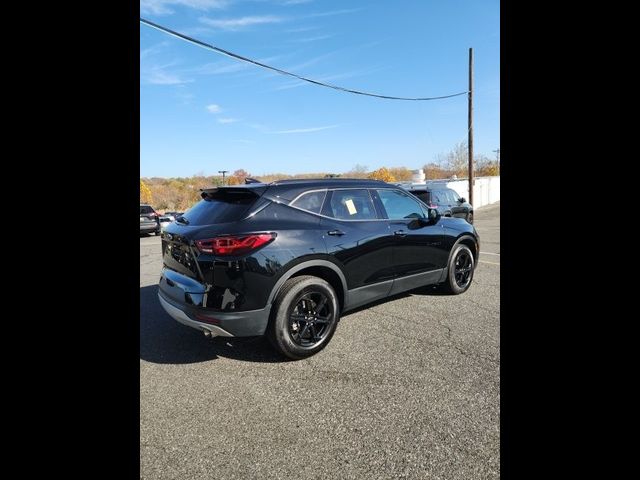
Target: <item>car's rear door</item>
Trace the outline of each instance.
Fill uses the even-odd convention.
[[[387,295],[391,287],[394,271],[392,260],[394,239],[389,229],[388,222],[380,218],[368,188],[351,188],[329,190],[322,210],[323,217],[321,224],[328,253],[334,256],[344,271],[351,299],[350,308]]]

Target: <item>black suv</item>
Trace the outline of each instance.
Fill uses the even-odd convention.
[[[473,222],[473,209],[472,205],[468,203],[464,197],[460,197],[456,191],[450,188],[447,188],[445,184],[431,183],[425,184],[413,184],[409,185],[403,184],[397,184],[407,190],[422,201],[431,208],[437,209],[440,215],[447,217],[456,217],[463,218],[472,224]]]
[[[151,206],[146,204],[140,204],[140,233],[154,233],[159,236],[161,229],[159,218],[159,216]]]
[[[373,301],[425,285],[440,284],[452,294],[462,293],[470,287],[479,253],[479,238],[474,227],[462,219],[442,217],[399,187],[375,180],[320,179],[316,180],[292,180],[205,189],[201,194],[203,199],[166,228],[162,235],[163,268],[159,286],[159,299],[166,311],[179,322],[202,331],[208,336],[250,336],[266,334],[275,348],[290,358],[300,359],[318,352],[330,341],[342,313]]]

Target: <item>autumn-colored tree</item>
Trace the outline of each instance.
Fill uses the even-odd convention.
[[[499,165],[496,160],[492,160],[487,157],[483,155],[475,156],[475,174],[478,176],[499,176]]]
[[[183,211],[191,207],[196,203],[201,200],[200,189],[222,185],[222,177],[217,175],[213,176],[206,176],[202,173],[189,177],[164,178],[158,177],[140,178],[140,203],[152,203],[157,210],[172,210]],[[276,173],[266,174],[255,178],[266,183],[282,179],[303,178],[324,178],[328,175],[338,175],[349,178],[372,178],[392,182],[411,180],[411,171],[406,167],[382,168],[367,174],[367,167],[359,164],[346,173],[334,172],[326,172],[293,174]],[[466,144],[458,144],[451,153],[437,156],[438,161],[426,164],[422,167],[427,179],[449,179],[454,174],[461,178],[465,178],[467,174]],[[475,171],[477,176],[488,176],[499,175],[499,163],[479,154],[475,159]],[[243,184],[249,173],[240,169],[235,171],[233,175],[225,179],[225,183],[232,185]],[[455,164],[459,166],[458,170],[449,169]]]
[[[380,180],[386,182],[395,182],[396,178],[394,177],[386,167],[381,167],[381,168],[372,172],[367,177],[371,179]]]
[[[151,191],[147,185],[141,180],[140,181],[140,203],[150,204],[153,200],[152,192]]]
[[[244,184],[246,178],[251,177],[251,174],[243,169],[239,169],[235,171],[234,171],[232,175],[232,176],[237,178],[238,179],[240,184]]]
[[[427,163],[422,168],[425,175],[425,179],[427,180],[442,179],[449,178],[453,175],[451,172],[440,164],[436,163]]]
[[[463,142],[456,143],[451,151],[445,154],[441,154],[437,155],[437,163],[441,165],[448,173],[449,177],[455,174],[459,177],[465,177],[468,173],[468,151],[467,144],[464,140]]]
[[[400,182],[403,181],[411,181],[413,177],[412,171],[405,167],[394,167],[389,169],[389,173],[396,179],[394,180]]]
[[[368,177],[368,167],[365,165],[360,164],[356,164],[352,169],[343,175],[347,178],[361,178],[363,179]]]

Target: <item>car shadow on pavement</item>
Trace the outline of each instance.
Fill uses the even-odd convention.
[[[211,339],[205,337],[203,333],[179,323],[169,316],[161,306],[157,296],[158,286],[153,285],[140,288],[140,358],[148,362],[163,364],[186,364],[210,361],[222,357],[244,361],[274,363],[287,361],[285,357],[273,350],[265,337],[248,337],[236,338],[218,337]]]

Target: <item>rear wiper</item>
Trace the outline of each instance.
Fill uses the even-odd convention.
[[[189,223],[188,219],[184,218],[183,216],[179,216],[175,221],[183,224],[188,225]]]

